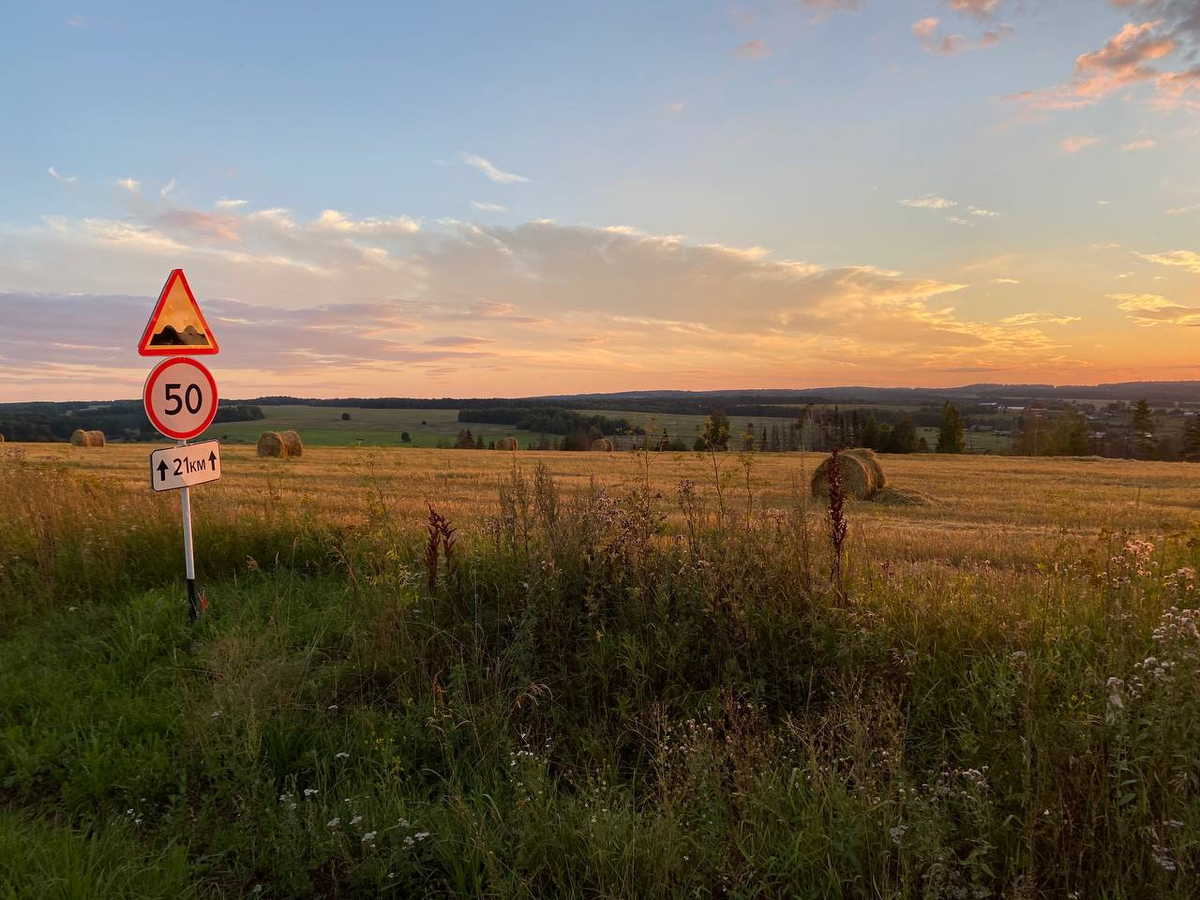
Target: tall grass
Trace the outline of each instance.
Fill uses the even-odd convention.
[[[751,492],[736,505],[729,487],[688,481],[664,492],[645,469],[618,489],[594,480],[567,491],[546,467],[507,470],[491,504],[456,522],[435,496],[427,517],[397,518],[390,477],[369,471],[362,488],[373,497],[358,523],[334,523],[279,502],[257,513],[211,506],[199,555],[210,590],[210,615],[189,627],[177,579],[178,531],[170,508],[136,504],[131,493],[16,459],[0,477],[0,771],[8,817],[0,819],[1,880],[15,897],[53,870],[81,885],[71,896],[206,896],[773,897],[1194,897],[1200,850],[1200,644],[1195,577],[1200,534],[1062,533],[1037,540],[1037,562],[1010,566],[979,555],[958,559],[881,549],[847,501],[847,564],[836,565],[826,511],[798,492],[772,507]]]

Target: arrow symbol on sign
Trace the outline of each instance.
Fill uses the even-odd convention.
[[[209,459],[212,470],[215,471],[217,466],[217,457],[214,451],[210,453]]]
[[[160,461],[159,465],[157,468],[159,473],[160,481],[165,481],[165,478],[168,467],[165,461]]]

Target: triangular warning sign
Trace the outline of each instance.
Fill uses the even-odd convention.
[[[192,293],[182,270],[176,269],[171,272],[161,293],[138,346],[139,354],[145,356],[172,355],[205,355],[219,353],[219,347]]]

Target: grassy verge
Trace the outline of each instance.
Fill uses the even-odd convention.
[[[335,525],[277,504],[259,515],[211,508],[201,548],[212,612],[188,626],[174,572],[179,532],[167,510],[112,502],[112,488],[51,466],[15,461],[0,478],[0,786],[0,897],[349,897],[453,895],[501,897],[1193,897],[1200,855],[1200,639],[1196,632],[1198,533],[1042,535],[1029,561],[1007,566],[881,551],[862,530],[852,537],[843,592],[833,591],[822,514],[799,497],[765,512],[724,507],[715,493],[685,481],[669,496],[635,483],[611,493],[598,483],[566,496],[544,467],[506,477],[492,512],[464,522],[396,521],[383,500],[358,523]]]

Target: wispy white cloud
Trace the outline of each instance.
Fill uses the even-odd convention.
[[[771,55],[771,51],[762,39],[753,39],[736,47],[731,51],[733,55],[743,59],[756,60],[762,60],[767,58]]]
[[[497,212],[506,211],[506,207],[496,203],[471,200],[471,203],[475,208],[482,211]]]
[[[911,207],[940,210],[958,206],[957,201],[940,197],[935,194],[931,193],[918,198],[904,199],[900,199],[896,201],[903,205]]]
[[[1157,141],[1153,139],[1147,138],[1132,141],[1122,145],[1119,149],[1124,152],[1143,150],[1153,148],[1157,146]]]
[[[58,172],[55,166],[51,165],[48,169],[50,176],[61,183],[68,184],[75,184],[78,180],[77,176],[64,176]]]
[[[1200,211],[1200,203],[1195,203],[1178,207],[1170,208],[1164,211],[1164,214],[1169,215],[1181,215],[1190,213]]]
[[[949,0],[949,5],[952,11],[982,19],[989,19],[993,17],[999,4],[997,0]]]
[[[939,19],[932,17],[927,17],[913,23],[911,27],[912,34],[919,39],[924,40],[930,38],[935,32],[939,24]]]
[[[1064,153],[1071,154],[1077,153],[1084,149],[1094,146],[1102,142],[1101,138],[1093,136],[1082,136],[1072,135],[1061,140],[1059,146]]]
[[[1021,283],[1018,279],[1016,279],[1005,277],[1001,277],[997,278],[992,278],[990,281],[991,284],[1002,285],[1012,285]]]
[[[1001,213],[987,209],[969,205],[968,210],[972,216],[983,218],[991,218],[1000,217]]]
[[[1069,315],[1062,315],[1045,312],[1027,312],[1006,317],[1001,320],[1002,324],[1021,326],[1049,324],[1060,325],[1065,325],[1081,321],[1081,317]]]
[[[139,180],[131,178],[124,178],[122,179],[118,179],[116,183],[130,193],[139,193],[140,191],[141,184]]]
[[[462,162],[477,169],[493,182],[503,184],[529,182],[528,178],[517,174],[501,170],[488,160],[480,156],[471,154],[462,154]]]
[[[1195,274],[1200,274],[1200,253],[1186,250],[1177,250],[1168,252],[1155,254],[1135,254],[1140,258],[1149,262],[1164,266],[1184,268],[1188,272]]]
[[[160,197],[165,198],[176,188],[177,184],[176,179],[171,179],[160,191]]]
[[[1200,307],[1188,306],[1171,301],[1161,295],[1143,294],[1110,294],[1107,298],[1118,301],[1118,308],[1127,313],[1136,324],[1146,327],[1169,324],[1200,328]]]
[[[406,216],[388,217],[374,217],[358,220],[354,220],[346,214],[335,210],[327,209],[312,223],[314,229],[351,235],[411,234],[420,230],[419,221]]]
[[[217,209],[230,210],[234,210],[246,205],[248,201],[244,199],[226,198],[219,198],[214,205]]]

